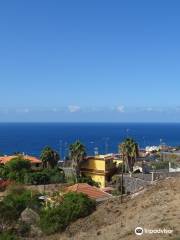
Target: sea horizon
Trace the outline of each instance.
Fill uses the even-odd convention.
[[[118,153],[118,145],[127,137],[131,137],[135,139],[141,148],[148,146],[164,144],[171,146],[180,146],[180,123],[170,123],[151,122],[147,123],[135,122],[9,122],[0,123],[0,154],[11,154],[15,152],[23,152],[32,155],[39,156],[43,148],[48,145],[58,151],[62,159],[68,155],[68,149],[70,144],[79,139],[86,147],[88,155],[92,155],[98,150],[99,154],[112,153]]]
[[[62,121],[31,121],[16,121],[8,121],[6,122],[0,122],[0,124],[45,124],[43,123],[52,124],[83,124],[180,124],[180,122],[162,122],[158,121],[148,122],[135,121],[131,122],[131,121],[122,122],[104,121],[105,122],[101,121],[81,121],[64,121],[60,122]]]

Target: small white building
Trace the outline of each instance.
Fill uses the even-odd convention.
[[[174,168],[172,168],[171,163],[170,161],[169,163],[169,172],[180,172],[180,167]]]

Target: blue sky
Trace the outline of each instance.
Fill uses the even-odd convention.
[[[176,0],[135,0],[51,0],[33,0],[29,1],[19,0],[0,1],[0,121],[72,121],[151,122],[180,122],[180,116],[180,19],[180,2]]]

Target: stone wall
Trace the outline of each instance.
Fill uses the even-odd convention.
[[[154,175],[154,180],[164,179],[168,177],[180,177],[180,172],[155,172]]]
[[[180,172],[169,172],[166,170],[161,170],[154,172],[154,180],[164,179],[168,177],[176,177],[180,176]],[[135,178],[137,178],[147,181],[152,181],[152,173],[147,174],[137,173],[138,174],[133,174],[134,179]]]
[[[151,185],[151,182],[150,181],[146,181],[139,178],[137,178],[131,177],[127,175],[124,175],[124,183],[125,193],[133,193],[138,191],[141,190],[149,185]]]
[[[152,173],[148,174],[144,174],[140,173],[141,174],[133,174],[133,176],[131,177],[128,175],[124,175],[124,182],[125,192],[128,193],[133,193],[138,191],[152,184]],[[154,181],[162,180],[168,177],[180,177],[180,172],[167,172],[163,171],[165,172],[155,172],[153,173],[153,177]]]

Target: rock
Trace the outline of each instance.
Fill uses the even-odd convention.
[[[30,237],[41,237],[43,234],[40,228],[36,226],[32,225],[31,226],[29,234]]]
[[[26,208],[21,214],[20,220],[25,223],[30,225],[34,225],[38,223],[40,219],[39,215],[34,211],[32,209],[28,208]]]

